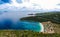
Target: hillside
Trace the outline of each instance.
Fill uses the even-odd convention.
[[[24,17],[19,20],[22,20],[33,21],[41,22],[50,21],[54,23],[59,23],[60,25],[60,12],[48,12],[44,13],[36,13],[35,16],[25,17]]]
[[[55,33],[51,34],[45,34],[36,32],[30,31],[18,30],[0,30],[0,37],[60,37],[60,34]]]
[[[30,16],[30,17],[24,17],[19,20],[27,20],[27,21],[31,21],[31,22],[34,21],[34,22],[40,22],[40,23],[47,22],[47,24],[53,27],[53,29],[55,31],[55,33],[60,33],[60,12],[46,12],[46,13],[36,13],[35,16]],[[48,21],[51,21],[51,23],[50,24],[48,24]],[[48,28],[46,25],[44,27],[46,26],[47,28],[49,29],[50,27]],[[52,25],[50,25],[52,23]],[[52,25],[53,25],[53,26]]]

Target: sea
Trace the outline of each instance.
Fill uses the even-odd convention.
[[[6,30],[4,29],[8,30],[6,29],[17,30],[29,30],[38,32],[42,32],[43,30],[43,25],[39,22],[32,22],[24,20],[25,21],[21,21],[20,18],[27,17],[29,16],[27,12],[3,12],[5,13],[1,13],[0,16],[0,30]]]

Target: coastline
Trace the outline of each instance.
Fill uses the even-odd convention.
[[[40,32],[44,32],[44,27],[42,23],[39,23],[39,24],[41,28]]]

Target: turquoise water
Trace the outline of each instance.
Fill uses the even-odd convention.
[[[39,22],[30,22],[26,21],[22,21],[18,23],[21,24],[19,25],[23,27],[20,27],[26,30],[30,30],[39,32],[41,30],[41,26],[40,26]]]
[[[40,22],[35,22],[23,21],[18,21],[14,23],[10,20],[8,19],[5,20],[0,22],[0,30],[3,29],[1,30],[5,29],[9,29],[18,30],[30,30],[34,31],[39,32],[41,31],[41,27],[39,23]]]
[[[39,32],[43,29],[42,28],[40,25],[40,22],[31,22],[24,20],[26,21],[20,21],[20,19],[24,17],[28,17],[29,15],[28,14],[32,12],[8,12],[0,14],[0,30],[8,29],[17,30],[30,30],[34,31]]]

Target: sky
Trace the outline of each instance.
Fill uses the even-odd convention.
[[[20,21],[20,18],[26,17],[30,16],[28,14],[34,13],[34,14],[39,12],[40,14],[40,12],[51,11],[60,11],[60,0],[0,0],[0,23],[4,24],[3,23],[5,22],[3,21],[7,19],[8,20],[12,20],[12,22],[16,25],[17,22]],[[22,11],[24,12],[21,12]],[[25,13],[25,11],[26,11],[26,12]],[[8,21],[8,23],[9,23],[9,22]]]
[[[0,0],[0,11],[6,10],[8,11],[12,10],[10,11],[60,11],[60,0]]]

